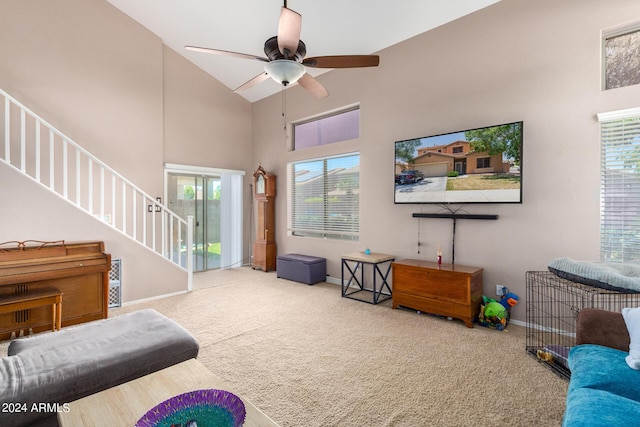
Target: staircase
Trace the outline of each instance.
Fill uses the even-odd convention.
[[[157,200],[142,190],[94,156],[1,89],[0,94],[4,99],[4,106],[0,105],[0,112],[5,116],[0,115],[0,129],[4,134],[4,143],[0,147],[0,161],[20,172],[94,218],[105,223],[127,237],[187,271],[188,280],[187,289],[192,290],[193,254],[193,216],[186,220],[178,216]]]

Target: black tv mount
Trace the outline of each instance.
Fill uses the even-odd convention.
[[[465,219],[488,220],[498,220],[498,214],[460,214],[452,212],[450,213],[414,213],[411,215],[415,218],[439,218],[452,219],[453,224],[452,235],[452,264],[455,264],[455,239],[456,223],[457,219]]]

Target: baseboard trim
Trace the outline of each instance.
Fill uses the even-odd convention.
[[[189,292],[189,291],[184,290],[186,291],[181,291],[173,293],[165,294],[160,295],[147,298],[140,299],[122,303],[122,307],[125,307],[142,303],[156,300],[174,296],[185,294]]]
[[[341,286],[342,282],[340,278],[330,276],[326,276],[326,282],[340,286]]]

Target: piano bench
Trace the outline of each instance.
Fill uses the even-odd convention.
[[[52,306],[52,331],[61,330],[62,306],[62,292],[54,287],[47,287],[33,289],[23,293],[0,296],[0,314],[2,314],[50,305]]]

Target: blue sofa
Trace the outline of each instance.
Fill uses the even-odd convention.
[[[567,427],[593,426],[625,426],[640,425],[640,371],[631,369],[625,360],[629,353],[630,340],[628,330],[621,313],[595,309],[582,309],[578,314],[576,328],[576,346],[571,349],[568,359],[568,365],[571,372],[571,377],[568,388],[563,425]]]

